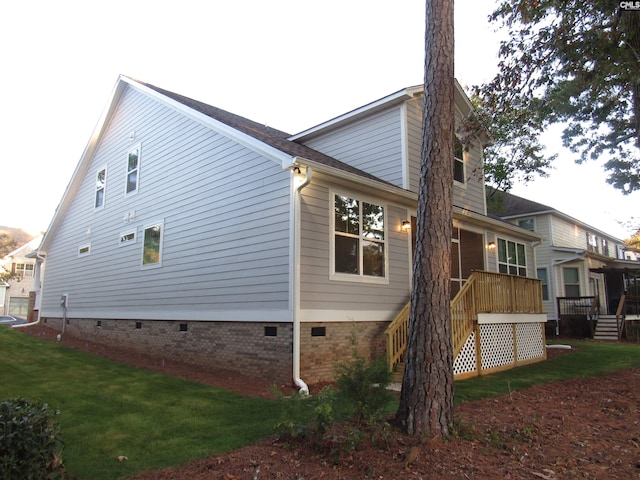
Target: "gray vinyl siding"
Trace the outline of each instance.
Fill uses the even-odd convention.
[[[44,315],[60,316],[59,298],[62,293],[69,293],[69,312],[70,316],[128,318],[138,318],[146,312],[175,313],[176,318],[188,317],[189,312],[200,312],[202,318],[212,311],[280,310],[289,308],[289,258],[290,174],[269,160],[140,93],[130,88],[122,98],[74,198],[47,252],[42,309]],[[144,228],[160,220],[164,223],[161,267],[141,268]],[[141,153],[138,194],[124,196],[128,148],[141,143]],[[105,204],[103,209],[93,210],[96,170],[107,165]],[[120,233],[135,231],[138,238],[134,244],[119,245]],[[90,242],[91,254],[78,258],[78,247]],[[123,216],[135,211],[135,219],[127,223]],[[135,140],[129,138],[130,132],[135,132]]]
[[[486,214],[484,196],[483,153],[481,143],[476,139],[472,139],[467,152],[465,152],[465,169],[466,181],[464,185],[454,182],[453,195],[453,204],[480,214]],[[409,189],[414,192],[418,192],[420,177],[422,114],[422,96],[406,101],[407,123],[407,131],[408,173],[409,177],[408,181]],[[456,114],[457,122],[462,114]]]
[[[401,124],[400,107],[395,107],[390,109],[375,113],[362,119],[323,132],[315,137],[305,140],[306,145],[395,185],[403,187]]]
[[[329,187],[313,183],[303,190],[301,204],[301,308],[311,310],[334,310],[338,316],[341,310],[392,311],[399,310],[408,300],[410,267],[408,234],[400,231],[396,228],[407,215],[406,209],[381,201],[387,207],[387,232],[388,238],[387,251],[389,256],[388,269],[389,284],[374,284],[355,281],[340,281],[330,279],[330,235],[332,206]],[[355,190],[352,194],[357,197],[360,193]]]

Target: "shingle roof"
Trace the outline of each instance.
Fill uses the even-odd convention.
[[[135,81],[194,110],[225,124],[274,148],[293,156],[298,156],[313,161],[317,163],[386,184],[390,183],[377,177],[304,145],[288,139],[292,135],[279,130],[256,122],[235,114],[190,98],[158,87],[147,83],[137,80]]]
[[[548,212],[553,212],[562,213],[557,210],[549,206],[536,202],[499,190],[486,186],[489,200],[487,204],[488,213],[493,216],[506,217],[539,213]]]

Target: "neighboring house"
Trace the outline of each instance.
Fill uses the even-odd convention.
[[[171,359],[205,364],[285,382],[293,379],[299,385],[333,378],[335,362],[349,359],[354,337],[362,354],[379,357],[386,354],[385,330],[408,302],[411,285],[413,242],[420,160],[422,87],[409,87],[293,136],[160,88],[122,76],[118,80],[108,106],[80,160],[38,252],[45,261],[42,291],[37,299],[41,320],[50,326],[97,341],[139,349]],[[474,270],[503,271],[535,278],[533,247],[542,236],[486,215],[481,149],[487,138],[482,136],[465,139],[466,149],[456,149],[455,166],[452,278],[453,294],[462,289]],[[498,356],[503,363],[545,358],[540,315],[517,320],[532,332],[528,348]],[[471,104],[456,83],[456,113],[459,121],[472,112]],[[460,372],[478,367],[472,333],[464,347],[471,352]],[[513,258],[500,259],[494,246],[503,244],[517,252]],[[513,337],[516,327],[508,323],[496,342],[501,345]],[[506,320],[487,317],[487,331]],[[482,360],[482,369],[500,365]]]
[[[627,250],[624,241],[597,229],[554,208],[497,190],[489,203],[491,213],[515,224],[544,236],[545,240],[536,250],[535,260],[537,275],[543,282],[544,309],[549,320],[556,322],[562,318],[566,305],[581,297],[591,297],[597,301],[596,313],[600,315],[615,314],[622,296],[627,291],[637,289],[640,272],[640,264]]]
[[[42,240],[42,235],[39,235],[20,247],[9,253],[2,259],[0,259],[0,266],[12,274],[11,278],[4,282],[0,283],[0,313],[28,319],[30,307],[29,303],[31,292],[35,290],[35,282],[36,260],[32,255],[38,248]]]

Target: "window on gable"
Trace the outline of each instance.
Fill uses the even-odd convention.
[[[465,183],[465,179],[464,154],[464,150],[462,142],[454,135],[454,181],[461,183]]]
[[[531,231],[535,231],[535,223],[534,218],[527,218],[529,219],[524,219],[518,220],[518,226],[524,229]]]
[[[34,264],[17,263],[12,265],[12,272],[18,276],[23,277],[34,277]]]
[[[353,276],[353,278],[372,278],[382,279],[386,278],[386,251],[384,207],[376,204],[349,197],[335,194],[334,199],[334,217],[333,270],[335,274],[341,274]]]
[[[132,149],[128,152],[127,161],[126,188],[125,194],[128,194],[137,192],[139,184],[140,158],[140,144]]]
[[[500,273],[506,273],[512,275],[527,276],[526,259],[526,249],[524,244],[519,243],[502,239],[498,239],[498,267]]]
[[[91,246],[90,244],[84,244],[86,245],[81,245],[78,249],[78,255],[79,257],[84,256],[86,256],[90,254]]]
[[[162,241],[163,233],[163,223],[159,223],[145,228],[143,238],[143,251],[142,266],[160,266],[161,264]]]
[[[94,203],[94,208],[98,209],[103,207],[105,202],[106,176],[106,168],[103,168],[97,172],[96,177],[96,185]]]
[[[134,230],[126,232],[120,234],[119,243],[120,246],[124,245],[136,243],[136,232],[137,231]]]

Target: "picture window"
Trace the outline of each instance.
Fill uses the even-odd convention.
[[[161,264],[162,243],[163,237],[163,223],[161,222],[156,224],[149,226],[144,229],[143,242],[142,265],[143,267],[160,266]]]

